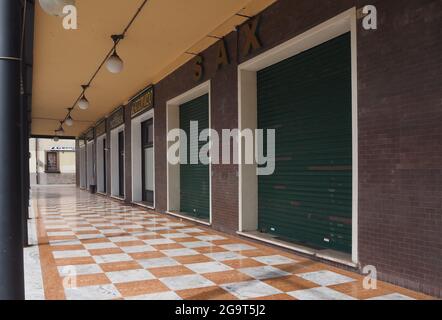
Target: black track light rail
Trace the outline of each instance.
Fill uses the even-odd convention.
[[[83,88],[82,92],[79,96],[75,101],[71,108],[68,108],[68,112],[66,116],[62,122],[61,120],[61,127],[69,117],[72,111],[78,103],[85,93],[86,89],[91,86],[92,82],[93,82],[105,63],[114,52],[116,48],[120,41],[124,38],[131,27],[149,0],[144,0],[135,13],[121,34],[115,35],[110,36],[114,42],[112,47],[107,54],[91,77],[87,84],[82,86]]]

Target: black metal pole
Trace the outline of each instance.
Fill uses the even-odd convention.
[[[20,145],[20,33],[21,2],[16,0],[0,0],[0,151],[0,259],[0,300],[24,299],[23,241],[23,223],[20,199],[21,190]]]
[[[22,210],[23,214],[24,242],[25,247],[29,246],[28,229],[30,192],[29,143],[31,122],[32,92],[33,57],[34,22],[34,4],[31,0],[26,0],[22,2],[23,7],[21,35],[22,39],[21,48],[21,77],[22,81],[21,88],[21,127],[22,135],[21,139],[22,145],[21,153],[22,169]]]

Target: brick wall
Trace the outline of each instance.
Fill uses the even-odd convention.
[[[193,88],[199,84],[211,78],[211,127],[216,130],[234,128],[238,128],[237,101],[237,92],[236,37],[236,33],[231,33],[225,40],[229,56],[232,63],[218,70],[215,63],[218,50],[217,43],[202,54],[206,62],[203,79],[199,82],[193,81],[193,61],[187,64],[156,85],[155,90],[155,152],[156,174],[156,206],[158,210],[163,211],[167,209],[166,144],[166,105],[167,101]],[[213,227],[219,230],[233,233],[238,229],[238,187],[237,166],[233,165],[226,166],[220,165],[212,165],[212,205]]]
[[[202,53],[207,64],[203,81],[212,79],[212,127],[217,130],[237,127],[237,64],[292,38],[354,6],[361,7],[366,4],[377,5],[380,28],[376,31],[364,31],[358,21],[359,156],[359,254],[362,265],[373,265],[377,267],[381,279],[441,297],[442,277],[442,243],[440,239],[442,231],[442,92],[442,2],[437,0],[407,1],[396,0],[380,1],[333,0],[303,1],[280,0],[261,14],[260,37],[263,48],[247,57],[237,57],[237,42],[241,48],[244,41],[241,34],[231,33],[226,40],[231,60],[230,66],[217,71],[215,65],[216,45]],[[167,200],[166,175],[166,102],[197,85],[192,78],[192,63],[188,63],[157,84],[155,90],[156,205],[160,211],[166,210]],[[238,227],[238,189],[237,166],[214,165],[212,182],[213,194],[213,216],[214,228],[233,233]]]
[[[379,17],[379,30],[375,32],[359,31],[358,38],[359,128],[359,254],[362,263],[375,265],[383,278],[397,284],[441,296],[442,280],[442,163],[442,6],[442,1],[371,1],[377,6]]]

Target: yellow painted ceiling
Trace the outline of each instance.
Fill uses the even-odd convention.
[[[67,136],[78,136],[97,121],[128,100],[139,91],[151,83],[156,83],[192,58],[185,51],[200,52],[217,41],[205,36],[209,35],[225,36],[246,19],[235,16],[236,12],[253,16],[277,0],[150,0],[138,17],[118,47],[118,53],[124,61],[124,71],[117,75],[109,73],[104,66],[86,93],[91,106],[85,111],[76,108],[72,114],[75,122],[73,127],[64,126]],[[61,18],[50,16],[43,12],[37,2],[36,7],[34,53],[33,97],[32,106],[32,135],[53,135],[60,121],[65,117],[67,108],[71,107],[82,91],[81,86],[88,81],[112,46],[110,35],[121,33],[141,4],[143,0],[77,0],[78,30],[64,30]]]

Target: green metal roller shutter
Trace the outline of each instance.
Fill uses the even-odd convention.
[[[208,220],[210,215],[209,194],[210,190],[209,185],[209,166],[200,163],[196,165],[188,164],[181,164],[180,166],[181,212],[190,215],[199,219],[203,219]],[[199,146],[198,150],[193,150],[190,146],[190,121],[198,121],[199,133],[203,130],[209,128],[209,96],[205,95],[180,106],[180,128],[187,133],[188,141],[188,163],[190,163],[190,156],[191,152],[199,152],[200,148],[208,142],[199,142]]]
[[[352,108],[351,75],[351,55],[350,34],[346,34],[258,72],[258,127],[264,129],[276,129],[276,172],[270,176],[260,176],[258,180],[259,206],[259,229],[283,239],[319,249],[331,249],[351,253],[352,229]]]

